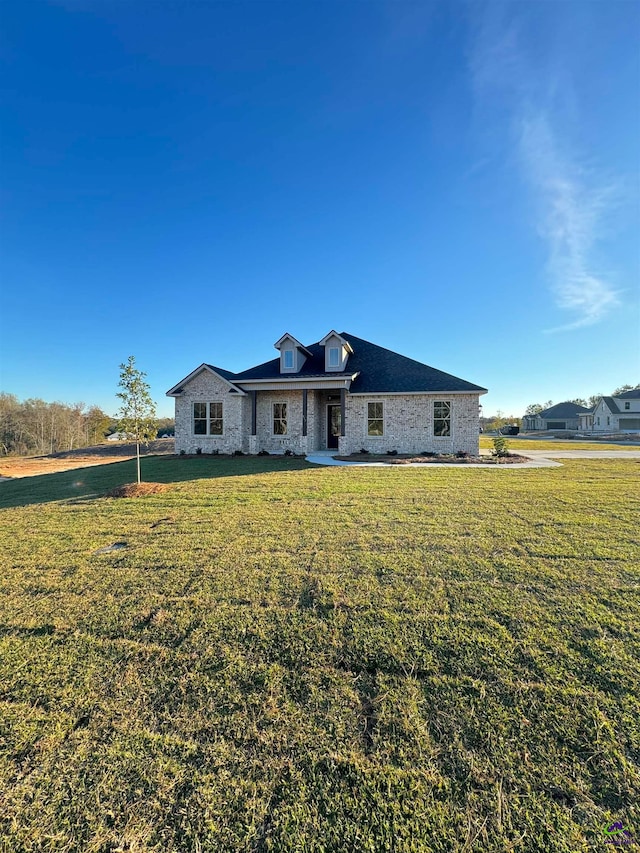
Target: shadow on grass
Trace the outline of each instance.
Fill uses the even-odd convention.
[[[70,471],[20,478],[0,483],[0,509],[63,500],[76,502],[103,495],[117,486],[135,481],[136,476],[135,459],[123,462],[75,469]],[[148,482],[175,483],[194,480],[300,470],[313,467],[301,457],[270,456],[266,457],[235,457],[202,455],[195,457],[165,456],[150,456],[142,459],[142,479]]]

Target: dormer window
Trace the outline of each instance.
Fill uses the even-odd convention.
[[[289,374],[299,373],[307,358],[311,357],[312,353],[290,334],[286,332],[274,345],[276,349],[280,351],[280,373]]]
[[[318,343],[325,348],[325,371],[331,372],[346,371],[349,355],[353,354],[353,350],[349,342],[338,333],[332,330]]]

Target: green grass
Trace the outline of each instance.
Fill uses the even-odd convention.
[[[562,439],[557,440],[549,439],[529,439],[507,436],[502,436],[507,440],[510,449],[515,450],[601,450],[608,450],[623,451],[628,450],[638,452],[640,448],[639,444],[622,444],[606,443],[602,441],[574,440]],[[497,436],[481,435],[479,442],[481,449],[493,449],[493,439]]]
[[[147,479],[175,483],[169,493],[119,501],[90,495],[132,478],[130,462],[1,484],[0,573],[0,851],[31,851],[278,852],[580,851],[607,849],[601,824],[619,818],[637,839],[640,835],[640,602],[639,463],[634,460],[572,460],[561,468],[524,470],[311,468],[299,459],[147,459]],[[124,549],[97,555],[95,551],[114,542],[126,542]]]

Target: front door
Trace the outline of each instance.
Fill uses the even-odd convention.
[[[327,447],[330,449],[337,449],[339,445],[339,438],[341,431],[341,409],[340,405],[328,405],[327,410]]]

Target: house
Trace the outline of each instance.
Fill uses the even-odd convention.
[[[124,441],[132,439],[136,437],[125,432],[115,432],[106,436],[106,440],[111,442],[118,441]]]
[[[591,413],[591,417],[582,419],[580,430],[608,433],[640,432],[640,387],[622,393],[615,397],[609,396],[602,396]]]
[[[176,452],[231,453],[238,450],[253,454],[263,450],[272,453],[304,453],[328,449],[347,455],[363,448],[371,452],[458,452],[478,453],[479,425],[479,397],[486,389],[344,332],[331,331],[317,343],[305,346],[288,332],[274,344],[278,357],[236,374],[205,362],[166,393],[175,398],[175,432]]]
[[[553,406],[535,415],[525,415],[522,419],[522,431],[551,430],[579,430],[579,416],[591,414],[592,410],[573,402],[567,401]]]

